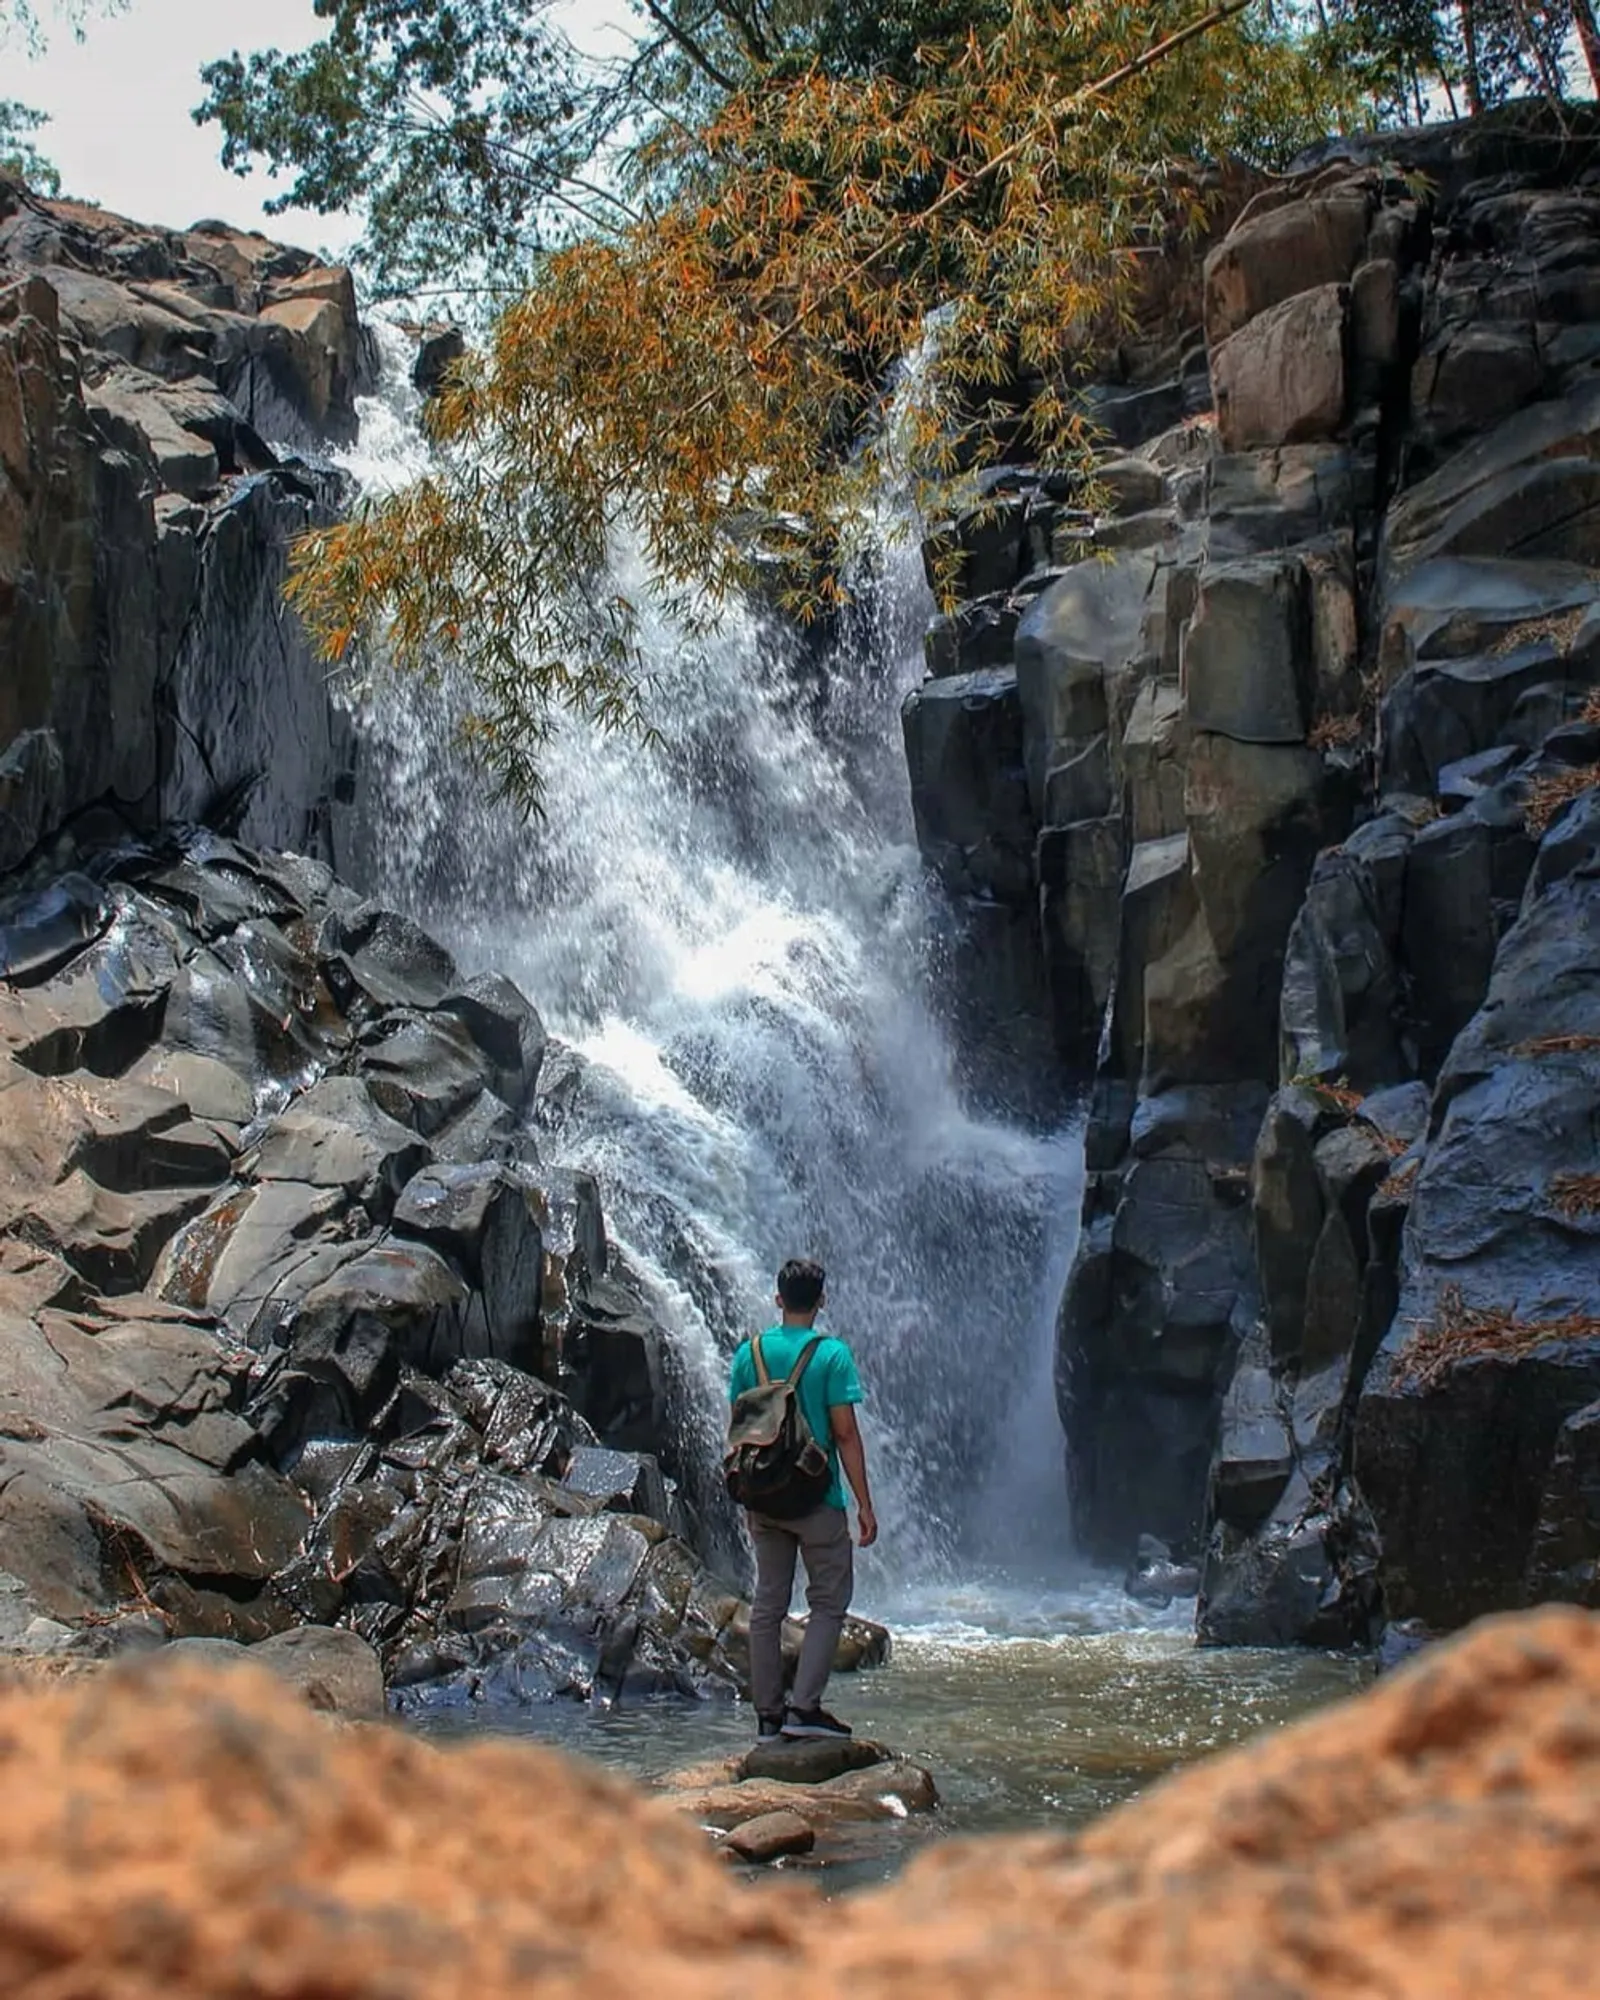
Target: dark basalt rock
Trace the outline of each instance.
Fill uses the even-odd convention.
[[[131,1635],[124,1593],[157,1610],[153,1631],[252,1641],[301,1621],[337,1624],[372,1644],[407,1702],[739,1687],[744,1671],[743,1606],[670,1531],[679,1511],[657,1461],[672,1446],[660,1338],[627,1267],[611,1252],[595,1183],[543,1171],[510,1106],[530,1103],[546,1045],[537,1014],[505,979],[461,980],[447,954],[406,919],[354,903],[322,868],[197,831],[80,855],[77,869],[6,904],[9,976],[0,986],[0,1388],[0,1561],[27,1616]],[[561,1364],[583,1411],[535,1372]],[[877,1643],[862,1627],[843,1652],[870,1658]]]

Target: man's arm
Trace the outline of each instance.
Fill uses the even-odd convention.
[[[856,1499],[859,1518],[859,1541],[862,1548],[870,1547],[877,1538],[877,1522],[871,1499],[863,1444],[854,1406],[848,1403],[830,1407],[829,1416],[833,1438],[838,1447],[841,1464]]]

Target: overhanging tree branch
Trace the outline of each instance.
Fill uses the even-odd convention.
[[[647,11],[668,36],[688,55],[697,68],[720,88],[732,94],[739,88],[736,80],[716,65],[695,36],[688,30],[675,21],[658,0],[644,0]]]

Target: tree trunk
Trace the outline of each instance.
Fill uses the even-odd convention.
[[[1476,4],[1474,0],[1459,0],[1459,6],[1465,67],[1465,82],[1469,113],[1478,116],[1484,109],[1479,53]]]
[[[1596,96],[1600,98],[1600,30],[1592,0],[1574,0],[1573,11],[1580,42]]]

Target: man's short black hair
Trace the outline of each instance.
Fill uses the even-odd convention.
[[[777,1276],[777,1294],[784,1307],[799,1314],[815,1311],[822,1297],[825,1283],[825,1271],[819,1263],[806,1259],[791,1259],[784,1264]]]

